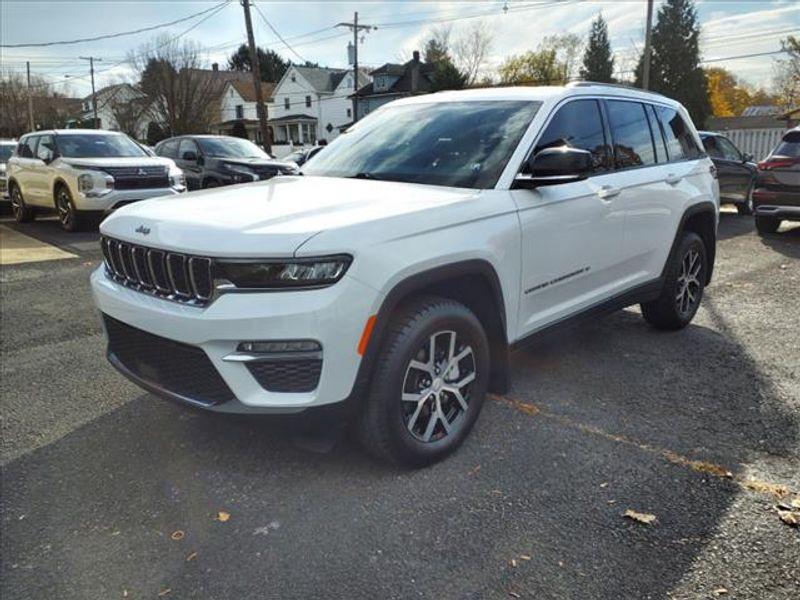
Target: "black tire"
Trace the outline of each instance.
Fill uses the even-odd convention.
[[[59,185],[55,191],[55,205],[57,213],[62,229],[69,232],[75,232],[80,230],[83,225],[85,220],[85,216],[82,212],[77,210],[67,185]]]
[[[755,220],[756,228],[759,234],[763,235],[776,233],[781,224],[781,220],[776,218],[755,216]]]
[[[666,330],[678,330],[689,324],[695,315],[702,300],[708,269],[706,248],[701,238],[694,232],[687,231],[682,233],[680,241],[675,252],[670,258],[667,266],[664,284],[659,297],[653,301],[641,304],[642,313],[646,321],[655,328]]]
[[[489,348],[487,338],[481,323],[469,309],[455,301],[433,296],[424,296],[407,303],[392,317],[378,355],[370,387],[355,431],[363,447],[373,456],[383,461],[404,466],[424,466],[440,460],[458,448],[470,432],[480,412],[486,393],[489,375]],[[434,339],[434,360],[430,359],[430,338]],[[459,400],[448,387],[457,388],[464,402]],[[416,367],[424,361],[425,371]],[[448,363],[449,355],[458,359]],[[452,334],[456,339],[451,346]]]
[[[204,182],[203,188],[208,189],[220,187],[220,183],[217,180],[213,179],[209,179]]]
[[[755,185],[751,183],[746,196],[745,201],[741,204],[736,204],[737,211],[740,216],[749,216],[753,214],[753,201],[752,197],[754,186]]]
[[[34,210],[26,204],[19,188],[15,183],[10,186],[10,195],[9,193],[12,214],[16,222],[21,223],[29,222],[35,219],[36,214]]]

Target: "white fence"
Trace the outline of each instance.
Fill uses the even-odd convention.
[[[722,130],[720,132],[729,138],[741,151],[752,155],[757,162],[764,159],[777,145],[786,129],[779,126],[779,128],[747,129],[740,129]]]

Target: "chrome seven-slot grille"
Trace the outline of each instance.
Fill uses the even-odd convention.
[[[101,243],[106,271],[115,281],[137,290],[175,301],[198,306],[206,305],[211,299],[213,288],[210,258],[200,257],[154,249],[102,236]]]

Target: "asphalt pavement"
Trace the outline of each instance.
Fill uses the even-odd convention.
[[[793,599],[800,597],[800,529],[784,522],[777,507],[800,497],[800,226],[762,239],[755,234],[751,220],[728,212],[722,216],[715,278],[691,327],[668,334],[649,329],[635,309],[624,310],[514,356],[512,390],[488,402],[468,442],[448,460],[420,471],[396,470],[369,460],[349,441],[317,453],[296,442],[291,423],[203,413],[157,399],[124,380],[104,360],[104,340],[88,286],[88,275],[101,261],[96,232],[65,235],[52,220],[18,226],[4,220],[0,224],[73,256],[1,266],[2,552],[0,595],[4,600],[145,598],[162,599],[366,598]],[[649,525],[622,515],[628,510],[656,517]]]

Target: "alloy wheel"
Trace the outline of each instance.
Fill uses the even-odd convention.
[[[62,188],[59,192],[57,199],[57,207],[59,219],[64,228],[68,228],[74,216],[72,207],[68,193]]]
[[[470,388],[476,377],[476,362],[472,347],[460,340],[455,330],[434,332],[418,350],[407,367],[402,390],[402,413],[403,421],[409,433],[418,440],[425,443],[436,442],[456,433],[462,426],[469,408]]]
[[[699,300],[702,287],[700,281],[700,274],[702,270],[702,262],[700,254],[696,249],[690,249],[684,256],[681,263],[681,272],[677,280],[677,285],[676,304],[678,311],[681,315],[688,315],[694,310]]]
[[[15,186],[12,191],[10,200],[12,211],[13,216],[18,220],[19,219],[23,209],[21,195],[18,188]]]

